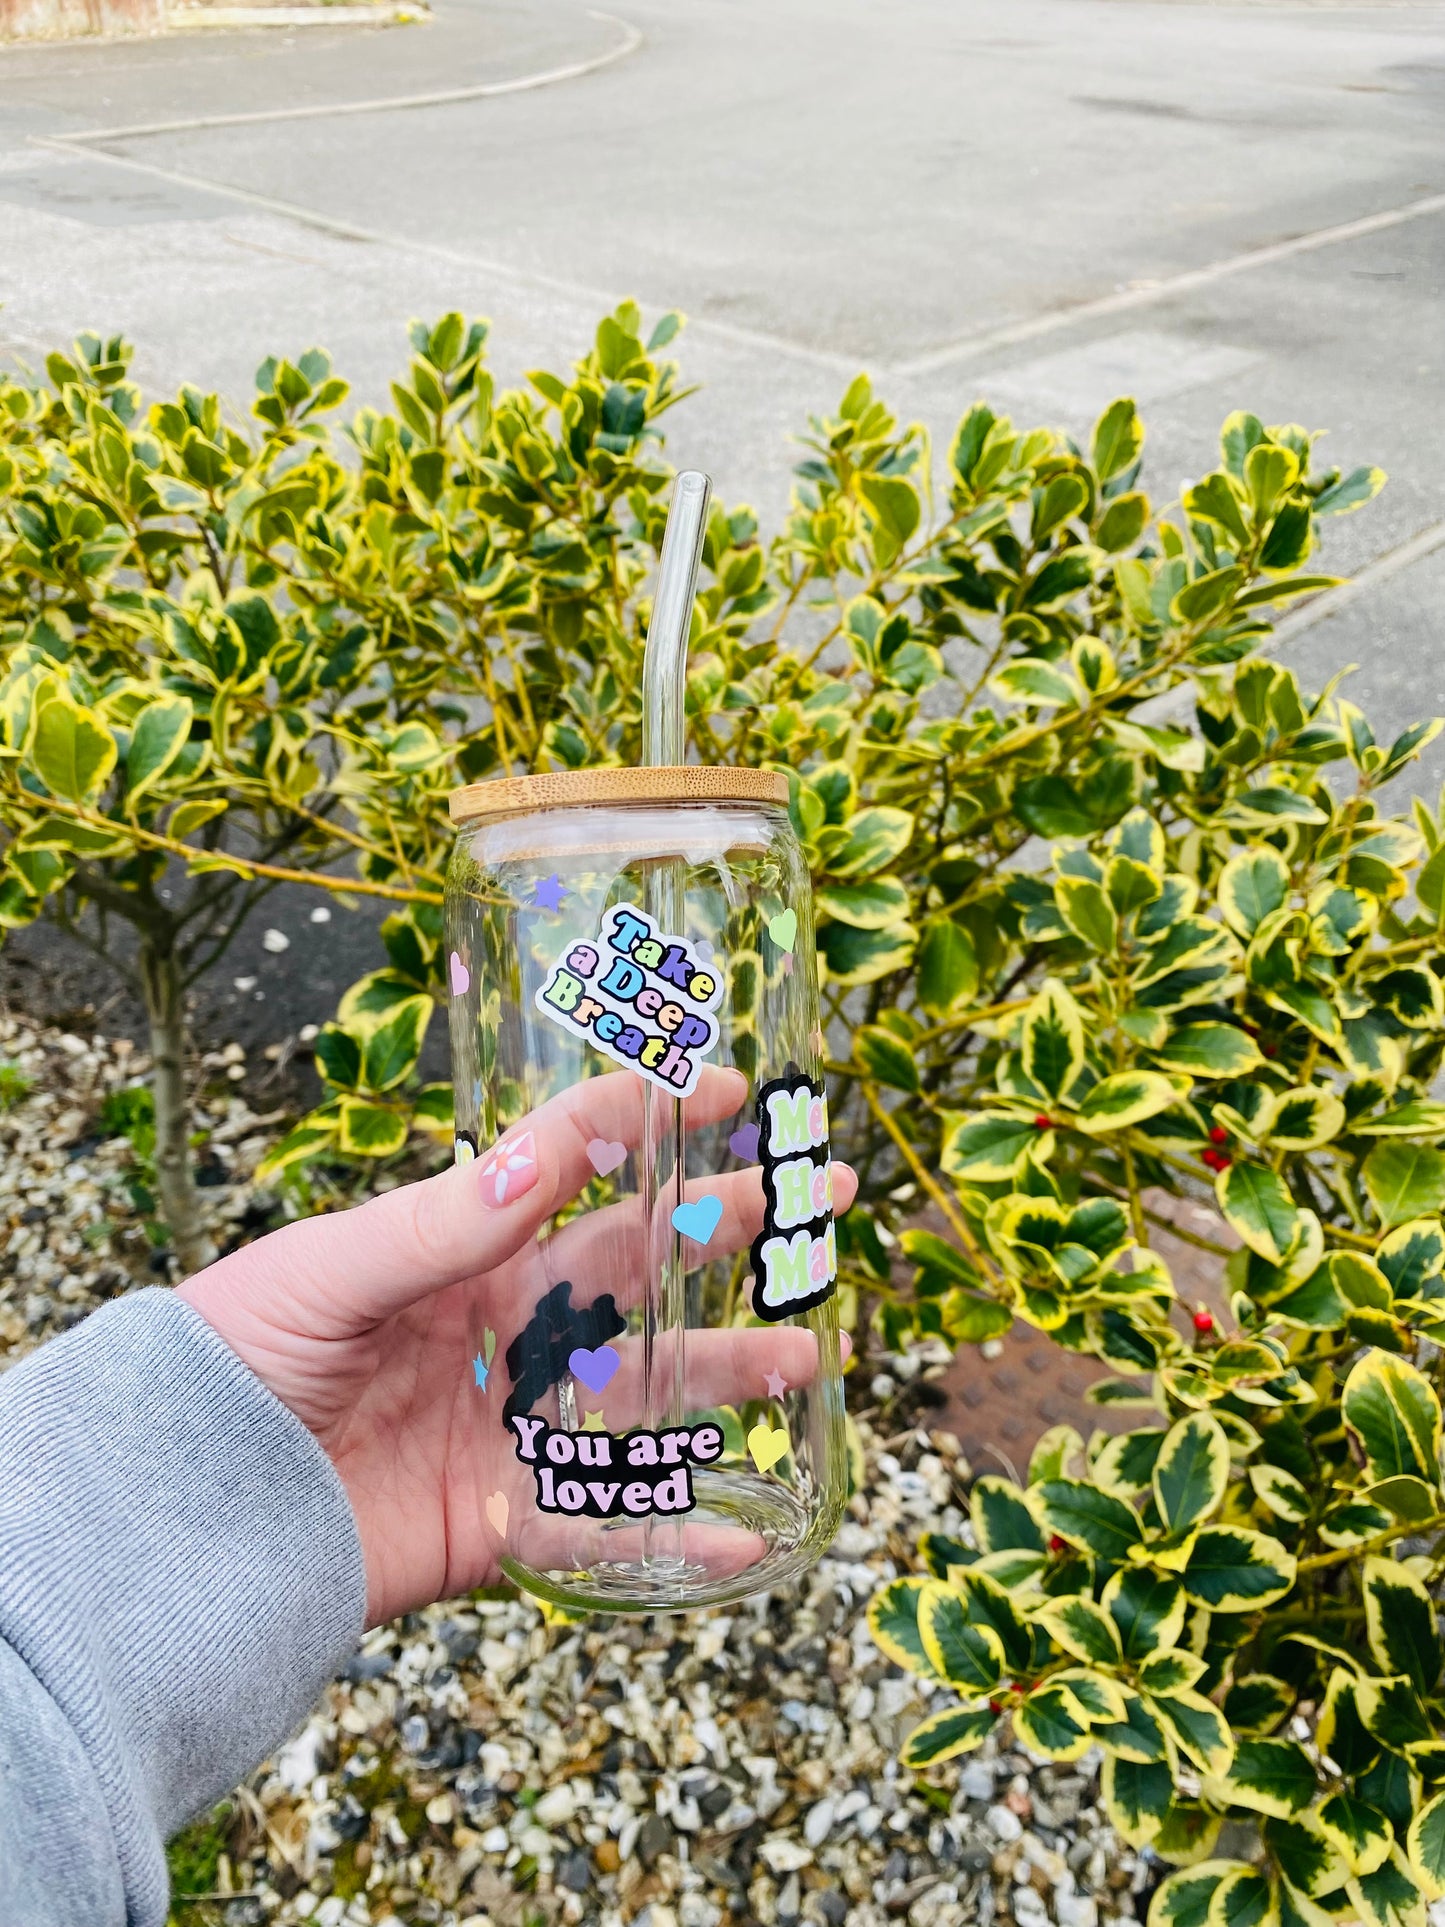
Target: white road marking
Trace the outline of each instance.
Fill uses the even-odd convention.
[[[621,29],[622,39],[606,52],[588,59],[507,80],[425,93],[204,116],[88,130],[52,137],[66,146],[89,147],[95,143],[232,127],[434,107],[504,96],[543,88],[587,76],[627,57],[642,47],[645,38],[638,28],[612,14],[589,10],[590,17]]]
[[[1437,193],[1363,217],[1306,232],[1283,241],[1248,249],[1203,266],[987,331],[892,364],[885,372],[899,377],[930,374],[966,360],[1108,316],[1129,313],[1238,275],[1324,248],[1372,235],[1445,210],[1445,193]]]

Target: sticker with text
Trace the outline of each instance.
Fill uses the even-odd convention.
[[[665,934],[642,909],[626,903],[608,911],[596,943],[576,942],[551,969],[535,996],[536,1007],[551,1020],[590,1043],[611,1060],[632,1069],[672,1096],[684,1097],[694,1092],[705,1056],[716,1046],[719,1026],[714,1013],[723,989],[721,971],[684,939]]]
[[[764,1225],[750,1252],[753,1275],[752,1309],[759,1318],[774,1322],[818,1305],[833,1293],[837,1274],[836,1236],[832,1213],[833,1193],[826,1096],[822,1084],[798,1073],[764,1083],[757,1098],[758,1150],[763,1168]]]
[[[548,1513],[580,1514],[599,1519],[645,1517],[653,1513],[680,1513],[695,1507],[691,1466],[712,1464],[723,1455],[724,1435],[721,1427],[711,1422],[656,1432],[640,1429],[618,1436],[602,1431],[568,1431],[555,1429],[539,1418],[516,1416],[509,1421],[517,1437],[517,1457],[533,1471],[538,1509]]]

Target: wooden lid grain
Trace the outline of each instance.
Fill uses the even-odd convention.
[[[784,773],[744,767],[690,766],[612,767],[573,771],[556,771],[521,777],[496,779],[459,788],[449,796],[449,813],[454,824],[476,817],[591,804],[622,804],[642,802],[748,802],[787,805],[789,781]]]

